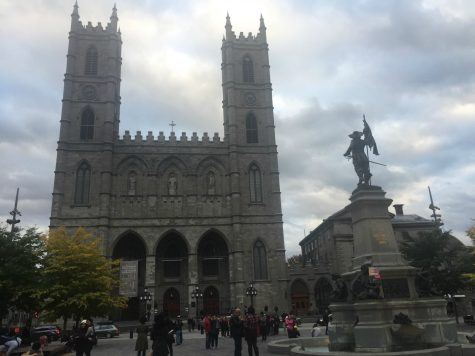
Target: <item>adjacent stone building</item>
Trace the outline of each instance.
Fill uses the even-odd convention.
[[[228,15],[222,45],[222,70],[224,137],[181,133],[178,137],[173,131],[167,138],[161,131],[156,137],[150,130],[145,136],[140,132],[119,136],[120,111],[121,51],[122,40],[115,6],[107,26],[84,24],[79,19],[78,5],[72,12],[57,156],[50,227],[64,226],[70,229],[84,227],[102,240],[104,255],[132,262],[129,266],[129,276],[138,276],[128,280],[129,307],[116,317],[123,319],[136,319],[146,308],[138,301],[146,286],[153,298],[148,308],[165,308],[172,315],[189,313],[193,316],[197,309],[212,313],[226,312],[230,307],[251,304],[245,292],[249,282],[253,281],[258,294],[254,299],[257,310],[278,308],[285,311],[288,307],[287,292],[288,279],[284,245],[277,155],[266,29],[261,16],[258,35],[235,35]],[[203,298],[192,299],[192,292],[198,285],[203,292]]]

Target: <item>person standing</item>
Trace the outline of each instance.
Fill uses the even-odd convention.
[[[262,311],[260,314],[260,318],[259,323],[260,333],[262,337],[262,341],[266,341],[267,337],[267,317]]]
[[[253,351],[254,349],[255,356],[259,356],[259,350],[257,346],[257,340],[259,324],[259,318],[255,315],[255,311],[253,306],[248,307],[248,312],[246,316],[244,324],[245,336],[248,346],[248,355],[253,356]]]
[[[135,351],[137,351],[137,356],[146,356],[146,350],[148,350],[148,341],[147,336],[149,331],[149,327],[145,324],[146,320],[146,316],[142,316],[139,321],[140,321],[140,325],[136,328],[137,334],[137,338],[135,346]]]
[[[206,338],[205,345],[206,349],[210,349],[210,344],[211,340],[210,340],[211,322],[210,315],[206,315],[204,319],[203,320],[203,328],[206,334]]]
[[[233,314],[230,319],[229,323],[230,329],[230,334],[234,341],[234,356],[241,356],[242,345],[243,329],[243,322],[241,318],[241,312],[239,308],[236,308]]]
[[[175,323],[176,342],[176,344],[177,346],[183,343],[183,335],[182,331],[183,327],[183,323],[181,319],[181,315],[177,316],[177,319]]]
[[[92,343],[92,337],[91,332],[89,329],[87,320],[82,320],[74,338],[75,344],[76,356],[83,356],[81,355],[89,356],[91,355]]]
[[[153,340],[152,349],[153,351],[152,356],[166,356],[169,354],[167,338],[168,339],[169,324],[168,326],[165,319],[163,313],[158,313],[160,314],[155,315],[154,324],[151,331],[150,336],[151,340]]]
[[[218,345],[219,330],[220,326],[218,318],[214,315],[213,315],[211,319],[210,339],[210,347],[216,349]]]

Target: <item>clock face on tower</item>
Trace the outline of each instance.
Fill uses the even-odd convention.
[[[244,95],[245,103],[248,106],[252,106],[256,105],[256,98],[254,94],[252,93],[247,93]]]
[[[82,88],[82,95],[85,99],[90,100],[92,100],[96,98],[96,89],[94,86],[90,85],[87,85]]]

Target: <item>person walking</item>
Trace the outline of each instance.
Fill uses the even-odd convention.
[[[150,335],[151,340],[153,340],[152,349],[153,351],[152,356],[167,356],[169,353],[167,338],[168,339],[169,326],[165,319],[163,313],[158,313],[160,314],[155,315],[154,322]]]
[[[255,315],[255,311],[253,306],[248,307],[248,312],[246,316],[244,324],[245,336],[248,346],[248,355],[253,356],[253,351],[254,349],[255,356],[259,356],[259,350],[257,346],[257,340],[259,324],[259,318]]]
[[[137,351],[137,356],[146,356],[146,352],[148,349],[148,341],[147,337],[149,330],[149,328],[145,323],[147,319],[146,316],[142,316],[139,320],[140,321],[140,325],[136,328],[137,334],[137,339],[135,345],[135,351]]]
[[[241,312],[239,308],[236,308],[233,313],[230,319],[229,324],[231,337],[233,338],[234,342],[234,356],[241,356],[242,348],[243,326],[243,322],[241,318]]]

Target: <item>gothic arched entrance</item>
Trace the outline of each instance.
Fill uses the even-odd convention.
[[[293,312],[297,315],[301,315],[307,313],[309,309],[309,292],[306,284],[301,280],[295,280],[291,286],[291,303]]]
[[[325,309],[327,309],[330,303],[330,296],[333,290],[333,288],[329,281],[325,278],[320,278],[317,282],[315,286],[315,301],[317,309],[320,314],[324,313]]]
[[[209,294],[203,296],[203,302],[204,304],[203,311],[207,313],[217,313],[224,312],[231,309],[229,285],[229,254],[227,245],[223,236],[218,231],[210,230],[200,240],[198,246],[198,276],[200,285],[208,285],[204,292]],[[208,299],[208,303],[204,302]]]
[[[113,249],[112,256],[113,259],[120,259],[125,262],[130,264],[132,271],[131,275],[133,276],[133,269],[137,268],[137,280],[133,283],[135,281],[131,281],[134,286],[130,290],[127,308],[114,312],[112,316],[114,319],[123,320],[136,320],[143,314],[145,314],[145,306],[141,306],[139,300],[138,295],[143,292],[145,284],[145,268],[146,248],[144,243],[138,235],[132,232],[128,232],[119,238]],[[119,293],[118,289],[115,293]],[[134,262],[136,263],[134,267]]]
[[[180,296],[178,291],[174,288],[170,288],[165,292],[163,300],[163,311],[166,311],[170,317],[175,317],[180,314]]]
[[[205,289],[205,290],[203,294],[203,311],[206,316],[207,314],[214,315],[219,315],[220,313],[220,305],[219,294],[218,290],[214,287],[210,286]]]

